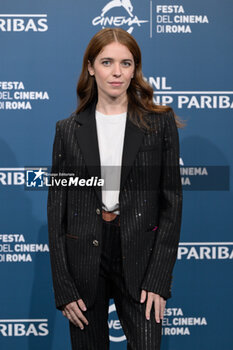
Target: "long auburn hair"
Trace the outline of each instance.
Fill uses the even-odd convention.
[[[149,83],[144,80],[142,72],[141,51],[135,39],[126,31],[120,28],[105,28],[96,33],[89,42],[84,55],[82,69],[77,86],[77,95],[79,102],[79,104],[76,110],[76,114],[86,109],[90,103],[97,101],[98,97],[97,85],[94,76],[90,76],[88,69],[88,59],[92,67],[97,56],[105,46],[114,42],[118,42],[126,46],[133,55],[135,66],[134,76],[131,80],[131,82],[127,90],[128,102],[128,109],[129,117],[133,123],[140,127],[148,129],[149,127],[145,119],[145,115],[152,112],[161,113],[165,113],[174,110],[169,106],[158,105],[153,102],[153,89]],[[174,114],[176,124],[178,128],[183,128],[185,125],[175,113]]]

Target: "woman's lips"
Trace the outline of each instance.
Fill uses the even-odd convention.
[[[120,86],[124,83],[120,82],[109,82],[110,85],[115,86]]]

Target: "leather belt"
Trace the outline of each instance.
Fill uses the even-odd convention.
[[[118,215],[112,212],[108,211],[106,211],[102,209],[102,216],[103,220],[107,221],[108,222],[113,221]],[[120,222],[119,220],[117,225],[120,226]]]

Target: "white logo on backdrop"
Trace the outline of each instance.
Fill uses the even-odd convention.
[[[163,76],[149,76],[148,78],[144,77],[150,84],[154,91],[154,102],[157,104],[167,105],[176,104],[176,108],[181,109],[185,108],[188,109],[233,109],[233,91],[222,91],[218,90],[214,91],[203,90],[205,91],[189,90],[184,91],[182,90],[175,90],[172,85],[167,82],[167,77]]]
[[[177,257],[178,260],[229,260],[233,259],[233,242],[180,242],[179,245]]]
[[[183,308],[179,307],[174,307],[170,308],[165,308],[164,315],[162,322],[162,334],[166,336],[187,336],[191,335],[193,329],[202,326],[207,326],[207,318],[203,315],[187,315]],[[110,341],[117,343],[122,342],[126,340],[126,336],[124,334],[119,320],[110,319],[109,323],[110,335]],[[116,311],[115,303],[109,306],[109,314]],[[119,330],[121,334],[117,334],[117,335],[113,337],[111,329],[118,332]]]
[[[128,27],[127,32],[132,33],[134,29],[135,26],[141,27],[141,24],[144,23],[148,22],[148,20],[140,20],[137,16],[133,14],[133,6],[130,0],[114,0],[110,1],[102,8],[101,15],[96,17],[92,20],[92,24],[95,26],[99,25],[103,28],[111,26],[118,27],[124,26]],[[115,8],[119,8],[119,7],[124,9],[127,13],[127,16],[107,16],[105,15],[111,11],[111,10]]]
[[[11,110],[31,110],[35,100],[36,101],[42,101],[49,100],[49,96],[47,91],[42,91],[28,90],[25,86],[24,81],[0,81],[0,109]]]
[[[186,315],[185,311],[180,307],[174,307],[170,308],[165,308],[164,315],[164,317],[162,321],[162,335],[169,336],[190,336],[194,327],[207,326],[207,319],[205,316],[201,315]]]
[[[15,168],[0,168],[0,186],[8,186],[15,185],[13,186],[21,185],[25,185],[25,174],[26,170],[28,172],[30,168],[23,168],[17,167]],[[33,167],[34,174],[33,178],[33,182],[34,181],[39,177],[41,176],[41,171],[43,170],[47,170],[47,168],[41,168]]]
[[[112,328],[115,332],[116,331],[120,330],[122,334],[122,327],[119,320],[118,319],[116,320],[110,319],[109,324],[109,328],[111,332]],[[126,340],[126,336],[123,334],[115,336],[111,335],[110,336],[110,341],[115,342],[121,342]],[[109,306],[109,314],[115,312],[116,312],[116,308],[114,302],[113,304]]]
[[[123,7],[128,12],[131,17],[133,17],[132,10],[133,12],[133,7],[131,1],[129,0],[112,0],[105,6],[104,7],[102,10],[101,16],[104,16],[106,12],[107,12],[111,9],[115,7]]]
[[[32,262],[35,256],[41,253],[49,253],[49,247],[47,243],[42,243],[38,242],[36,243],[32,242],[27,242],[27,238],[23,234],[17,233],[13,233],[7,234],[0,234],[0,263],[19,263]]]
[[[20,337],[24,336],[27,337],[36,336],[34,337],[42,336],[46,336],[49,334],[48,325],[48,319],[0,319],[0,337]]]
[[[0,32],[45,32],[48,30],[47,15],[48,14],[0,14]]]

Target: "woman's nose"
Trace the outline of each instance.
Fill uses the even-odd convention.
[[[113,75],[118,76],[122,75],[121,74],[121,69],[120,64],[116,64],[118,63],[114,64],[113,69]]]

